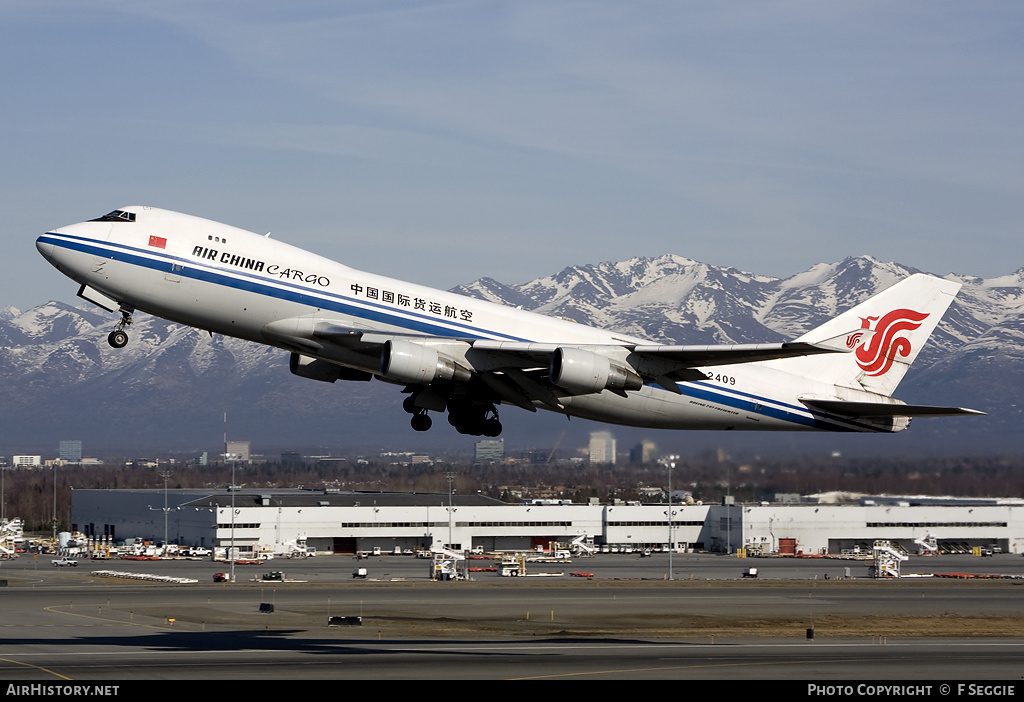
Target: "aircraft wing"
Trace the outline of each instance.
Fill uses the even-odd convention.
[[[396,340],[429,347],[453,357],[464,356],[473,374],[506,399],[522,407],[531,406],[533,399],[559,407],[558,396],[567,394],[549,379],[547,371],[558,354],[572,353],[601,359],[635,378],[630,389],[638,389],[641,381],[652,381],[674,392],[679,392],[676,382],[702,379],[707,376],[696,368],[850,351],[845,342],[847,334],[814,342],[788,342],[773,344],[699,345],[617,344],[563,344],[398,334],[344,324],[328,318],[308,316],[277,321],[266,325],[262,333],[269,340],[300,353],[314,355],[348,365],[356,354],[354,365],[371,369],[384,345]],[[608,387],[621,393],[623,388]]]
[[[847,352],[852,350],[839,340],[845,340],[847,333],[837,337],[815,342],[787,342],[776,344],[692,345],[639,345],[635,344],[611,345],[585,345],[477,340],[471,342],[474,349],[516,355],[522,358],[533,358],[539,362],[546,362],[559,347],[571,346],[611,356],[610,350],[622,348],[629,352],[631,359],[657,361],[680,370],[699,367],[735,364],[828,353]]]

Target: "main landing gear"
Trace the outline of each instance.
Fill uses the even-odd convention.
[[[498,418],[498,412],[493,404],[473,403],[468,402],[459,403],[449,400],[447,404],[449,422],[459,433],[479,436],[496,437],[501,434],[502,426]],[[414,430],[421,432],[429,430],[433,423],[425,408],[417,406],[416,401],[417,396],[415,392],[404,400],[403,405],[404,410],[413,415],[411,419],[411,425]]]
[[[408,397],[403,401],[403,409],[407,412],[413,415],[411,419],[411,425],[414,430],[420,432],[426,431],[430,429],[432,425],[432,420],[427,413],[427,409],[416,406],[415,401],[418,394],[414,393]]]
[[[122,317],[116,326],[115,330],[108,335],[107,341],[110,346],[117,349],[122,348],[127,345],[129,339],[128,335],[123,329],[131,324],[132,320],[131,316],[134,311],[132,307],[122,307],[121,310]]]
[[[411,426],[415,431],[422,432],[429,430],[432,426],[432,420],[427,413],[427,410],[423,409],[414,414],[411,420]]]
[[[492,405],[474,405],[462,407],[457,406],[449,406],[448,422],[460,433],[477,436],[497,437],[501,434],[502,428],[496,408]]]

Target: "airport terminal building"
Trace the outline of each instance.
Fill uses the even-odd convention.
[[[270,489],[266,490],[85,490],[72,492],[72,530],[115,542],[130,538],[173,543],[214,548],[234,544],[243,552],[287,554],[304,545],[323,553],[351,553],[379,548],[387,552],[447,547],[457,550],[511,551],[550,547],[552,542],[567,543],[582,537],[598,547],[639,549],[673,544],[677,550],[729,552],[746,549],[749,554],[834,554],[870,548],[875,540],[899,541],[910,552],[920,551],[928,539],[944,550],[956,552],[979,547],[1024,554],[1024,500],[907,498],[876,498],[853,504],[781,503],[701,505],[615,503],[607,504],[510,504],[482,496]]]

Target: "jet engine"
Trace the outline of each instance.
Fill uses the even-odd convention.
[[[554,352],[549,371],[549,377],[552,383],[574,394],[588,394],[601,392],[606,389],[615,391],[638,390],[644,385],[642,379],[633,371],[613,363],[608,358],[583,349],[568,347],[560,347]]]
[[[470,380],[471,375],[470,371],[461,366],[453,359],[440,353],[432,347],[402,339],[389,339],[383,346],[380,362],[380,375],[388,379],[411,384],[425,385],[437,380],[453,380],[462,382]]]

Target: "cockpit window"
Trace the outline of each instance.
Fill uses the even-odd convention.
[[[127,212],[119,210],[115,210],[99,218],[90,221],[99,222],[135,222],[136,218],[135,213]]]

